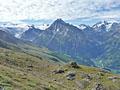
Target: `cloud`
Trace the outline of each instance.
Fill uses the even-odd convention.
[[[7,21],[17,20],[32,19],[36,20],[41,19],[53,19],[60,18],[67,19],[67,20],[80,18],[89,19],[99,18],[100,19],[110,19],[110,18],[114,19],[118,19],[120,15],[119,13],[120,11],[120,0],[85,0],[0,0],[0,20]]]

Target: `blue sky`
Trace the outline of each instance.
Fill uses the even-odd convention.
[[[62,18],[62,19],[72,23],[79,24],[77,23],[82,23],[91,24],[99,21],[106,20],[120,20],[120,0],[0,0],[0,21],[16,21],[33,22],[35,23],[40,22],[44,22],[46,23],[54,20],[58,18]]]

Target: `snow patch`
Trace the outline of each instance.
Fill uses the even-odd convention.
[[[41,30],[44,30],[48,28],[49,26],[49,24],[44,24],[35,26],[37,28]]]
[[[59,30],[60,29],[57,29],[57,33]]]
[[[82,26],[84,25],[80,26],[79,25],[79,29],[83,29],[82,30],[86,28],[86,26]]]

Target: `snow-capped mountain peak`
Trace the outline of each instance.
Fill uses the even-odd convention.
[[[18,38],[20,38],[21,34],[27,30],[29,28],[27,24],[21,23],[17,24],[10,22],[0,22],[0,29],[3,31],[8,32]]]
[[[87,28],[88,26],[84,24],[81,24],[77,27],[82,30],[83,30]]]
[[[93,24],[93,28],[97,28],[103,26],[101,25],[106,25],[110,24],[106,21],[101,22],[103,21],[101,21],[99,22],[94,25]]]
[[[97,30],[100,31],[102,30],[103,32],[103,30],[108,31],[109,31],[113,24],[114,23],[116,22],[117,23],[116,21],[102,21],[100,22],[99,22],[93,25],[92,28],[97,31]]]
[[[28,25],[24,23],[17,23],[19,24],[8,22],[0,22],[0,27],[5,28],[7,27],[12,28],[14,27],[15,28],[27,29],[28,27]]]
[[[39,25],[35,26],[35,27],[40,29],[43,30],[47,29],[49,26],[49,24],[43,24]]]

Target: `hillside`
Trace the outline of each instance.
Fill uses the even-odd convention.
[[[52,52],[45,48],[40,48],[32,44],[33,43],[23,41],[18,39],[3,31],[1,31],[0,44],[0,88],[3,90],[3,89],[8,90],[62,90],[80,90],[78,89],[85,90],[91,90],[89,89],[98,90],[119,90],[120,86],[119,84],[120,82],[120,76],[118,75],[113,74],[105,70],[96,68],[79,65],[78,65],[74,62],[72,62],[72,59],[67,55],[63,54],[59,54],[55,52]],[[70,63],[66,64],[66,62],[71,62]]]
[[[0,0],[0,90],[120,90],[120,0]]]
[[[31,30],[29,29],[25,32],[23,34],[21,38],[21,39],[25,40],[30,41],[36,45],[38,45],[40,47],[45,47],[52,51],[55,51],[61,54],[61,53],[64,54],[68,55],[75,59],[78,63],[91,66],[94,66],[94,63],[89,59],[97,56],[102,53],[101,48],[98,48],[97,44],[94,44],[94,41],[88,38],[88,36],[81,30],[73,25],[70,24],[65,22],[61,19],[58,19],[56,20],[45,30],[41,32],[41,30],[39,30],[40,33],[38,33],[38,29],[34,28]],[[29,38],[29,36],[30,35],[33,37]],[[27,34],[28,32],[29,34],[29,35]],[[37,33],[38,34],[34,34],[36,33]],[[97,50],[98,52],[95,51]]]
[[[105,38],[110,38],[100,45],[105,45],[107,46],[103,49],[106,49],[106,53],[102,54],[98,59],[97,57],[95,61],[94,59],[94,63],[98,66],[99,66],[105,69],[103,69],[92,67],[85,66],[81,65],[77,65],[77,63],[70,61],[77,61],[71,58],[71,56],[63,53],[61,53],[53,52],[44,47],[41,48],[28,41],[21,40],[4,31],[0,31],[0,87],[1,89],[10,90],[119,90],[120,88],[120,84],[119,86],[120,80],[120,75],[112,74],[112,73],[108,71],[110,70],[103,67],[106,67],[115,68],[114,73],[116,69],[119,69],[119,59],[118,61],[119,55],[119,41],[118,43],[119,37],[119,31],[118,30],[109,32],[110,34]],[[62,21],[60,21],[60,26],[58,25],[61,28],[61,23],[63,27],[65,23],[67,26],[68,24],[67,28],[71,28],[71,27],[75,29],[74,33],[76,33],[75,38],[78,36],[82,39],[84,39],[79,29],[66,23]],[[86,61],[84,57],[78,57],[81,58],[80,63],[83,64],[89,65],[93,65],[92,60],[90,63],[89,57]],[[34,31],[34,29],[32,29],[27,32],[29,36],[29,31],[35,36],[38,31],[38,30]],[[83,33],[88,35],[86,39],[90,38],[91,35],[93,31],[88,34],[87,30]],[[45,34],[53,32],[52,25],[48,30],[47,32],[44,32]],[[72,34],[72,29],[70,29],[69,33],[68,31],[69,39]],[[58,21],[57,21],[53,24],[54,28],[55,28]],[[66,30],[60,29],[63,33]],[[59,32],[57,36],[62,36]],[[114,41],[112,48],[111,49],[111,44]],[[88,43],[87,40],[83,45]],[[118,56],[116,56],[116,52],[118,52]],[[109,61],[110,59],[110,55],[111,57],[111,62]],[[115,53],[112,53],[115,49]],[[107,62],[104,62],[104,58],[105,60]],[[115,66],[113,64],[111,63],[115,63]],[[42,31],[43,36],[44,38],[44,35]],[[118,62],[117,64],[114,62]],[[79,36],[80,33],[81,36]],[[40,40],[39,43],[41,42]],[[52,47],[52,42],[51,45]],[[85,47],[83,50],[84,51]],[[117,71],[119,74],[118,70]]]
[[[40,57],[42,58],[35,57],[24,53],[18,52],[14,52],[14,51],[2,48],[0,48],[0,87],[5,89],[6,90],[62,90],[60,89],[65,90],[97,90],[96,88],[103,88],[98,90],[119,90],[120,88],[120,84],[119,86],[120,80],[120,76],[118,75],[114,75],[104,70],[100,69],[87,67],[82,65],[78,66],[77,65],[73,63],[67,64],[58,64],[50,61],[53,61],[42,56]]]
[[[10,34],[3,31],[0,31],[1,36],[0,37],[0,47],[8,49],[19,52],[22,52],[23,54],[23,52],[32,56],[40,58],[42,57],[40,57],[41,55],[47,58],[52,58],[52,61],[59,62],[64,62],[62,63],[69,61],[70,61],[70,57],[66,55],[58,54],[59,53],[49,51],[47,48],[40,48],[30,42],[24,41],[16,38]]]

